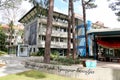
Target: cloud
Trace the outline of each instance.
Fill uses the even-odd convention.
[[[86,11],[87,19],[92,21],[93,22],[99,21],[103,22],[106,27],[113,28],[118,28],[120,26],[120,22],[117,21],[117,18],[114,13],[109,7],[108,9],[108,5],[109,3],[107,1],[103,0],[97,0],[96,2],[98,5],[98,7],[94,9],[90,9]]]

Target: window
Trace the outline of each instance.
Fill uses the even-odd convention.
[[[60,38],[60,42],[64,42],[64,39],[62,38]]]
[[[42,36],[42,41],[45,41],[45,36]]]
[[[35,48],[33,48],[33,52],[35,52]]]

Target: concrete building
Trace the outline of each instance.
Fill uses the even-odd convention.
[[[24,39],[24,43],[29,45],[30,51],[31,52],[36,52],[41,49],[44,49],[45,47],[45,37],[46,33],[47,19],[47,10],[40,7],[39,8],[35,7],[34,7],[20,19],[19,22],[23,23],[25,27],[24,29],[25,29]],[[65,14],[59,13],[55,11],[54,10],[53,17],[53,22],[51,38],[51,49],[53,50],[57,50],[61,53],[66,53],[67,45],[67,32],[68,22],[68,18],[67,20],[68,16]],[[81,24],[82,20],[81,20],[77,18],[75,18],[76,25]],[[72,48],[72,44],[71,45],[71,50]],[[78,17],[77,15],[76,17]],[[72,42],[72,40],[70,41]]]

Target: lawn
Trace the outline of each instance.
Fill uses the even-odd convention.
[[[0,56],[7,54],[6,52],[2,51],[0,51]]]
[[[71,78],[60,76],[54,74],[50,74],[38,71],[34,70],[29,70],[31,71],[28,71],[16,74],[9,75],[2,77],[0,77],[0,80],[79,80],[77,79]]]

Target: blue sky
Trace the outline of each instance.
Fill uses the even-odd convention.
[[[66,2],[62,0],[55,0],[54,5],[55,3],[54,8],[54,9],[60,11],[58,12],[66,13],[67,15],[68,11],[68,1]],[[81,12],[82,14],[81,5],[80,1],[76,1],[75,3],[74,1],[74,8],[75,12],[81,14]]]

